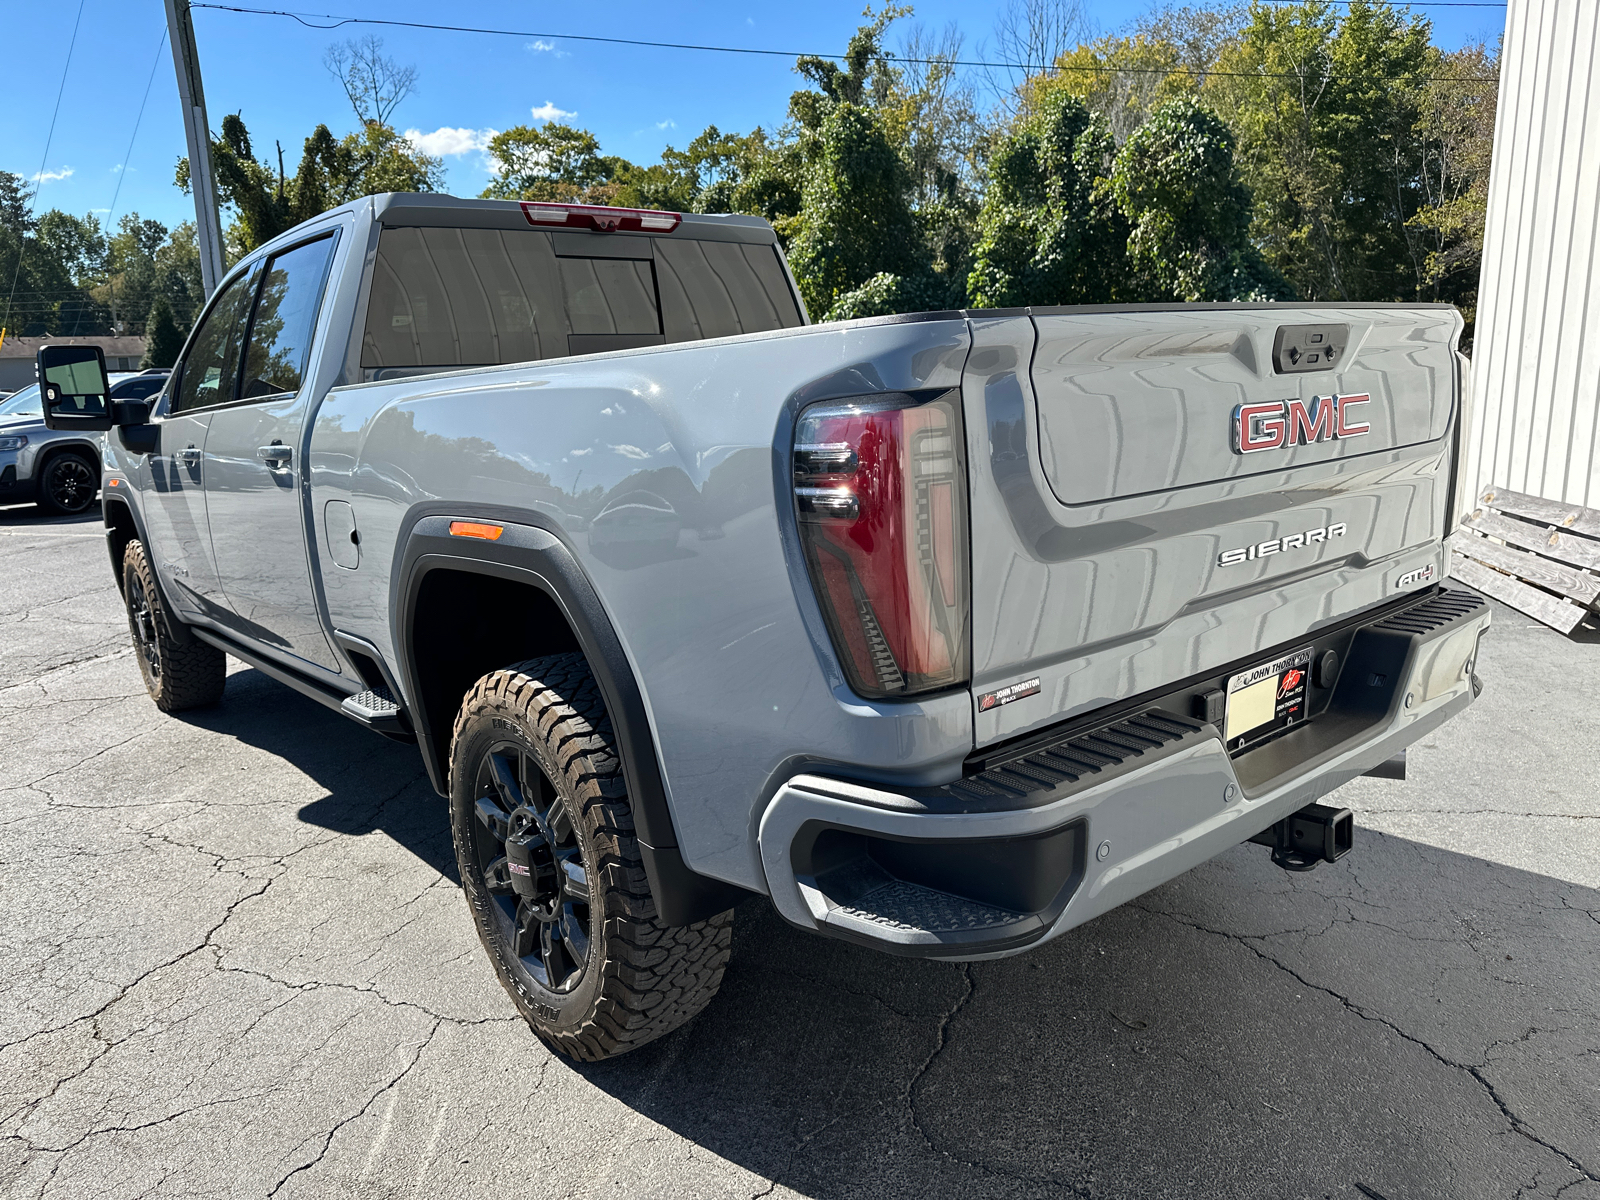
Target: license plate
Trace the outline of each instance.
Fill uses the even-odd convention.
[[[1305,720],[1308,683],[1312,651],[1305,648],[1231,677],[1226,686],[1225,737],[1228,750],[1233,753],[1255,744]]]

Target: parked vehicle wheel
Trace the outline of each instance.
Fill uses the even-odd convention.
[[[49,515],[75,515],[84,511],[92,504],[99,490],[100,478],[97,464],[87,456],[75,451],[64,451],[51,457],[44,465],[39,480],[37,506]]]
[[[123,556],[124,595],[132,637],[146,689],[161,711],[176,712],[217,703],[222,697],[226,679],[226,656],[217,648],[192,638],[180,643],[169,632],[152,568],[139,540],[129,541]]]
[[[687,927],[660,924],[640,855],[613,732],[595,682],[581,654],[562,654],[529,660],[482,677],[467,695],[455,722],[450,767],[451,822],[460,872],[478,932],[502,983],[536,1035],[572,1059],[598,1060],[632,1049],[682,1025],[705,1007],[718,991],[731,946],[732,911]]]

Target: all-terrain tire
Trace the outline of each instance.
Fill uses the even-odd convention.
[[[731,949],[732,911],[680,928],[660,922],[641,858],[612,727],[595,681],[580,653],[535,658],[486,675],[468,692],[455,721],[449,773],[452,832],[463,884],[480,938],[503,985],[534,1032],[555,1050],[574,1059],[594,1061],[619,1054],[677,1029],[703,1009],[717,993]]]
[[[216,704],[222,697],[226,680],[226,657],[222,651],[191,636],[180,641],[172,635],[152,567],[140,541],[132,539],[125,548],[123,559],[123,592],[131,632],[145,686],[159,709],[171,713]]]
[[[71,516],[84,512],[90,507],[99,491],[100,473],[98,464],[87,455],[78,451],[66,450],[54,454],[45,461],[39,474],[36,504],[43,513],[54,516]]]

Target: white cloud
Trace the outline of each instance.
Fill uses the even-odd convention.
[[[570,57],[569,53],[558,49],[555,42],[540,39],[526,44],[526,49],[536,53],[552,53],[556,59]]]
[[[663,131],[670,128],[676,128],[676,121],[670,118],[656,123],[655,127],[659,130]]]
[[[30,176],[30,180],[41,184],[63,180],[75,174],[73,167],[64,167],[57,171],[44,171]]]
[[[530,109],[533,120],[544,122],[559,121],[579,115],[574,111],[563,110],[548,100],[541,106],[535,106]]]
[[[647,459],[651,457],[650,452],[629,444],[611,445],[609,448],[627,458],[634,459]]]
[[[477,151],[487,151],[490,140],[500,132],[489,127],[482,129],[442,127],[434,131],[425,133],[415,128],[406,130],[404,136],[418,151],[435,157],[458,156]]]

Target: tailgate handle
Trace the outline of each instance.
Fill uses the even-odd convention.
[[[1273,349],[1273,362],[1276,373],[1302,373],[1343,369],[1351,331],[1348,324],[1305,324],[1278,326]]]

